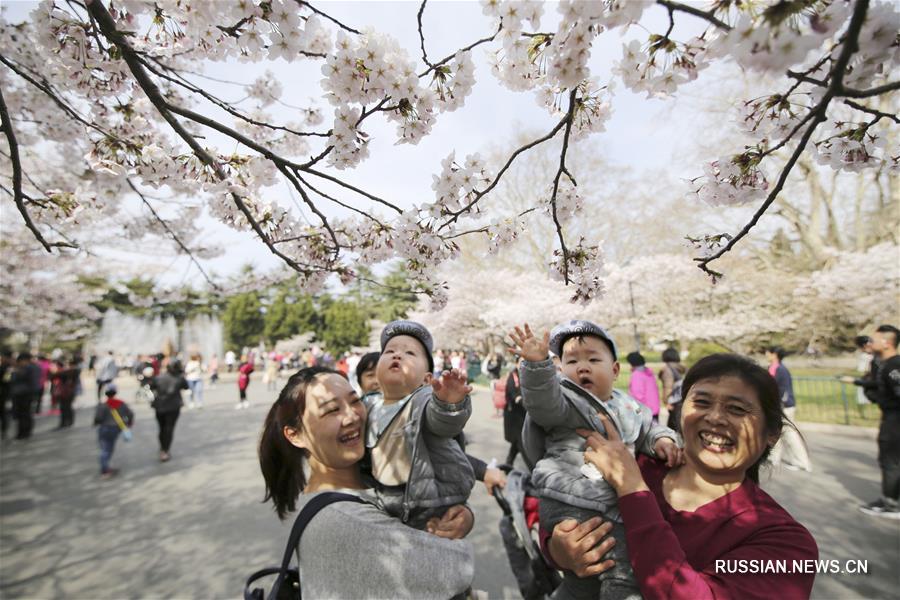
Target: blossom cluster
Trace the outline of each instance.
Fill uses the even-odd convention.
[[[585,244],[585,238],[582,237],[576,247],[568,248],[565,255],[561,249],[554,250],[553,257],[549,265],[550,279],[557,281],[561,281],[573,286],[574,290],[570,299],[572,303],[579,303],[586,305],[604,294],[605,288],[603,281],[604,267],[604,259],[599,245],[590,246]]]
[[[485,163],[479,154],[467,155],[462,165],[455,161],[455,150],[441,162],[442,170],[440,175],[433,175],[432,188],[435,192],[436,202],[427,207],[431,217],[437,218],[460,211],[465,203],[471,202],[477,194],[477,187],[491,181],[491,175],[488,171]]]
[[[751,149],[740,155],[723,157],[704,166],[704,175],[694,180],[692,192],[703,202],[711,206],[737,206],[761,199],[765,194],[768,187],[768,180],[759,164],[761,155],[758,149]]]

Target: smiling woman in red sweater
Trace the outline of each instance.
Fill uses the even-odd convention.
[[[681,417],[685,463],[669,470],[663,463],[642,457],[640,464],[616,436],[613,426],[608,440],[593,432],[583,432],[588,442],[585,460],[594,464],[618,492],[630,559],[644,598],[692,599],[717,598],[809,598],[815,576],[811,564],[819,555],[812,535],[758,485],[759,468],[780,436],[785,422],[777,387],[765,369],[740,356],[721,354],[702,358],[685,376],[683,387],[685,401]],[[604,530],[588,523],[578,528],[560,523],[553,532],[548,551],[556,562],[579,572],[599,568],[596,541]]]

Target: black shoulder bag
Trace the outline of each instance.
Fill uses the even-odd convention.
[[[313,497],[299,513],[293,525],[280,567],[271,567],[259,570],[251,575],[247,580],[244,587],[243,596],[244,600],[265,600],[266,596],[262,587],[251,588],[252,584],[264,577],[276,574],[278,575],[268,595],[268,600],[297,600],[301,598],[301,592],[298,568],[290,568],[290,562],[295,550],[299,553],[298,544],[305,528],[315,515],[326,506],[335,502],[346,501],[365,503],[363,499],[355,495],[337,492],[324,492]]]

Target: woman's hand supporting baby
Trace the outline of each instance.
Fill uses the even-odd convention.
[[[600,419],[608,436],[606,440],[599,432],[578,428],[577,433],[586,438],[587,446],[584,455],[585,461],[593,464],[603,475],[616,491],[619,497],[635,492],[650,490],[644,481],[635,457],[630,449],[622,442],[618,432],[606,416],[600,415]]]
[[[443,402],[450,404],[457,404],[463,401],[473,388],[467,384],[467,379],[466,374],[457,369],[453,369],[450,371],[444,371],[440,378],[432,381],[432,387],[434,395]]]

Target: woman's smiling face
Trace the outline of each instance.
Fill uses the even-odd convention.
[[[322,374],[310,382],[306,390],[305,409],[302,416],[302,427],[298,430],[293,431],[289,438],[295,445],[305,448],[309,453],[310,467],[315,470],[319,467],[338,469],[346,468],[358,462],[364,455],[364,435],[367,413],[364,405],[347,380],[336,374]]]
[[[682,430],[686,460],[697,471],[717,478],[734,475],[735,480],[742,480],[749,468],[761,457],[768,443],[774,443],[767,435],[762,407],[756,390],[737,376],[729,375],[716,378],[703,379],[693,384],[688,392],[682,411]]]

